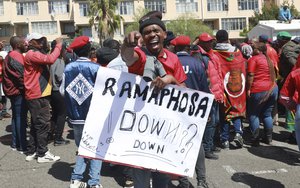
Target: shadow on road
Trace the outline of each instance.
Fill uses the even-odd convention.
[[[101,170],[101,176],[112,177],[118,184],[119,185],[123,187],[123,184],[124,186],[126,180],[123,174],[122,174],[124,167],[120,165],[111,165],[110,163],[104,162],[103,162]]]
[[[6,134],[8,135],[4,135],[0,137],[0,140],[1,144],[8,146],[11,144],[12,135],[10,134]]]
[[[55,162],[50,169],[49,168],[48,174],[52,175],[53,177],[59,180],[67,182],[68,181],[70,181],[70,178],[73,168],[72,166],[76,165],[73,163],[69,164],[71,163],[62,162],[58,161],[59,162]]]
[[[245,184],[251,187],[252,188],[260,188],[264,187],[277,188],[284,188],[285,186],[280,182],[275,180],[258,177],[248,173],[246,173],[240,172],[242,173],[237,173],[233,174],[231,178],[233,181]]]
[[[258,147],[251,147],[247,148],[250,153],[259,157],[270,159],[278,161],[285,163],[289,165],[298,166],[300,166],[300,160],[299,162],[300,155],[298,151],[290,149],[290,148],[279,146],[271,146],[273,145],[263,146],[262,145]]]

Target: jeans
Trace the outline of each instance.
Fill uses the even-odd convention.
[[[65,105],[64,98],[58,91],[52,91],[51,98],[51,104],[50,102],[52,109],[52,116],[51,120],[53,121],[55,126],[54,128],[55,140],[58,140],[62,138],[62,136],[65,124],[66,114],[66,109]]]
[[[260,117],[263,121],[265,130],[266,129],[272,129],[273,127],[272,111],[274,107],[274,105],[277,101],[278,92],[278,88],[279,87],[275,86],[272,91],[269,97],[266,101],[262,102],[261,101],[264,97],[267,92],[268,91],[256,93],[251,94],[250,98],[248,100],[247,107],[249,120],[250,128],[252,132],[256,132],[254,131],[259,128],[260,124]]]
[[[21,95],[18,95],[10,97],[11,102],[12,114],[12,147],[18,148],[21,151],[26,151],[27,149],[26,136],[27,116],[27,106],[25,98]]]
[[[41,98],[34,99],[30,100],[27,100],[27,102],[28,108],[31,114],[31,122],[29,139],[27,148],[28,150],[28,154],[32,154],[36,152],[38,157],[43,157],[48,150],[48,135],[50,128],[50,120],[51,116],[50,111],[50,107],[49,98],[47,97],[43,97]]]
[[[221,121],[220,130],[220,136],[221,142],[224,142],[229,140],[230,134],[230,121],[226,121],[225,119],[225,115],[222,113],[220,113],[220,119],[221,117],[220,123]],[[235,133],[243,134],[241,126],[241,117],[237,117],[230,120],[232,121]]]
[[[151,170],[143,169],[133,168],[133,174],[134,188],[148,188],[150,184],[150,179],[152,175],[152,188],[168,188],[168,184],[170,180],[171,180],[169,175],[158,172],[151,172]]]
[[[71,178],[73,180],[81,180],[83,179],[83,175],[86,169],[87,165],[88,163],[89,165],[89,175],[90,177],[87,183],[88,183],[89,186],[97,185],[100,184],[100,173],[102,165],[102,161],[101,160],[89,159],[78,155],[77,157],[76,155],[76,163],[72,173]],[[84,126],[85,125],[79,125],[75,124],[77,125],[73,125],[74,137],[75,143],[78,148],[79,146],[82,135],[82,133]]]
[[[297,107],[295,117],[295,130],[296,138],[298,146],[299,152],[300,150],[300,104],[298,104]]]
[[[219,118],[219,113],[218,104],[217,102],[213,102],[211,110],[209,117],[209,121],[207,122],[203,136],[203,137],[202,141],[205,152],[208,152],[213,150],[214,144],[214,136],[216,128]]]

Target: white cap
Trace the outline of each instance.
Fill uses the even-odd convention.
[[[43,34],[37,33],[30,33],[32,34],[28,34],[26,38],[26,39],[28,42],[32,40],[37,40],[42,38],[46,36],[41,35]]]

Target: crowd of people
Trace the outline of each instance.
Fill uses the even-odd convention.
[[[217,153],[223,149],[228,150],[233,147],[240,148],[247,144],[257,147],[262,143],[271,144],[272,140],[273,125],[278,123],[278,113],[286,113],[286,127],[291,133],[290,142],[297,142],[300,149],[300,99],[297,95],[300,91],[300,60],[299,56],[300,50],[299,38],[294,38],[286,31],[278,32],[277,40],[273,41],[266,35],[259,36],[259,38],[238,43],[230,41],[227,30],[219,30],[214,37],[208,33],[202,32],[192,41],[190,37],[183,35],[175,36],[172,31],[167,31],[160,12],[153,11],[146,14],[139,20],[139,31],[134,31],[125,36],[122,44],[113,39],[107,39],[103,42],[103,46],[93,50],[88,36],[78,36],[68,47],[60,37],[49,44],[46,37],[38,33],[31,33],[25,38],[14,36],[9,40],[12,50],[2,57],[2,79],[3,94],[10,99],[12,112],[12,149],[26,153],[25,161],[37,160],[38,163],[53,162],[60,160],[60,156],[50,153],[48,148],[49,138],[53,138],[55,146],[70,144],[69,140],[63,138],[63,132],[66,120],[73,129],[75,142],[78,148],[90,104],[98,70],[100,66],[140,75],[158,91],[168,84],[172,84],[214,94],[214,100],[203,137],[195,168],[198,188],[207,188],[205,164],[205,158],[215,160],[219,159]],[[102,164],[100,160],[91,159],[76,155],[76,163],[71,176],[70,188],[101,187],[100,173]],[[151,180],[152,188],[167,188],[171,179],[170,175],[148,169],[121,166],[120,169],[125,178],[124,187],[148,188]],[[248,121],[251,134],[251,140],[244,140],[243,134],[247,130],[243,125],[243,121]],[[189,184],[187,177],[178,177],[179,187],[188,188]],[[28,136],[26,132],[28,114],[30,114],[30,131]],[[87,182],[83,182],[84,172],[89,168],[89,178]],[[77,83],[83,84],[85,88],[75,89]],[[232,140],[230,136],[231,131],[235,132]],[[261,122],[263,126],[263,135],[260,128]],[[111,165],[112,169],[117,166]]]

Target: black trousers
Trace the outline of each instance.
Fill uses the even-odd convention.
[[[52,91],[50,105],[51,103],[52,111],[52,116],[51,121],[53,122],[54,128],[54,139],[57,140],[61,139],[65,125],[66,113],[66,108],[64,100],[64,97],[58,92],[60,91]]]
[[[36,99],[28,100],[27,99],[28,108],[30,112],[31,116],[31,122],[29,138],[27,149],[28,149],[28,154],[32,154],[36,152],[38,157],[43,157],[48,150],[48,133],[50,129],[50,120],[51,116],[50,111],[50,106],[49,97],[45,97]]]

